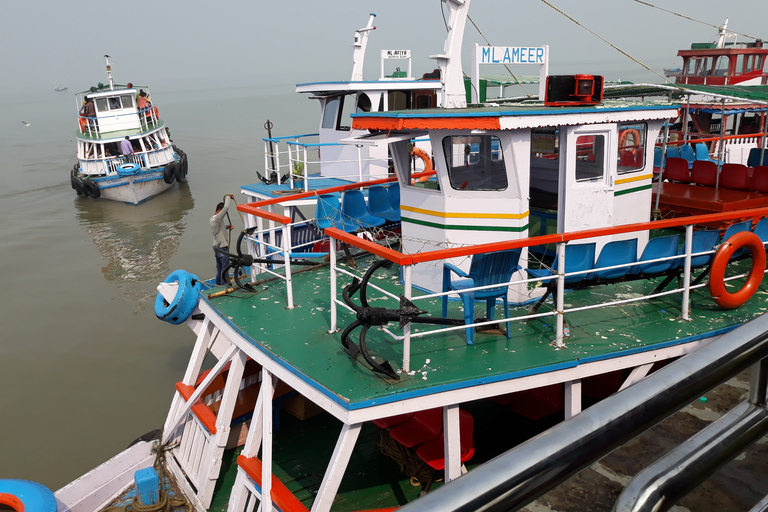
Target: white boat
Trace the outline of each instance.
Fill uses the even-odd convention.
[[[188,161],[186,154],[173,144],[169,129],[160,117],[157,106],[151,103],[148,86],[116,85],[113,80],[108,56],[106,55],[108,84],[100,84],[77,94],[79,128],[76,134],[78,160],[70,174],[72,187],[79,196],[108,199],[133,204],[138,204],[170,188],[174,182],[187,183]]]
[[[465,109],[459,50],[470,1],[443,0],[449,9],[446,53],[440,55],[443,108],[352,113],[350,146],[387,144],[395,174],[287,194],[276,179],[269,198],[237,207],[247,222],[229,262],[235,276],[248,267],[250,280],[207,289],[196,275],[176,270],[158,288],[155,312],[159,319],[189,327],[196,339],[184,376],[176,385],[163,429],[141,438],[127,450],[53,494],[45,511],[91,512],[138,501],[200,511],[247,511],[474,510],[508,502],[520,507],[538,495],[534,492],[563,479],[662,418],[673,406],[680,409],[712,386],[768,356],[768,317],[762,317],[768,220],[735,224],[725,233],[693,228],[713,220],[768,217],[768,208],[651,222],[654,143],[666,122],[678,114],[675,103],[602,101],[602,78],[590,75],[550,76],[545,100]],[[750,402],[754,422],[741,442],[699,442],[702,454],[727,448],[730,455],[765,434],[765,363],[756,366]],[[508,454],[523,421],[557,424],[554,437],[541,434]],[[435,163],[434,171],[413,170],[413,142],[428,138]],[[0,480],[0,495],[18,496],[27,486]],[[527,480],[503,467],[510,459],[525,467]],[[312,226],[313,239],[295,240],[291,232]],[[634,150],[631,162],[621,156],[630,133]],[[747,284],[738,289],[729,281],[746,272]],[[701,473],[688,462],[685,471],[667,471],[665,475]],[[584,450],[558,450],[563,440]],[[314,215],[294,219],[312,203]],[[496,306],[503,306],[503,318],[493,319]],[[545,257],[550,244],[558,260]],[[753,258],[737,259],[739,248]]]
[[[54,90],[57,92],[61,92],[69,90],[68,89],[68,87],[61,85],[57,85]]]

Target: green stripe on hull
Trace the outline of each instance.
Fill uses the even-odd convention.
[[[615,192],[614,195],[615,197],[627,194],[641,191],[651,189],[653,185],[649,184],[638,187],[631,188],[620,191]]]
[[[527,230],[529,226],[528,224],[516,227],[506,226],[475,226],[444,224],[435,223],[426,221],[413,219],[405,217],[401,217],[401,221],[435,228],[439,229],[452,230],[481,231],[494,231],[517,232],[521,232]]]

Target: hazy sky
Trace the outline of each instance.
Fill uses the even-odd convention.
[[[371,34],[366,63],[366,79],[379,76],[379,49],[411,49],[416,77],[436,67],[428,56],[442,51],[445,34],[440,0],[333,0],[324,2],[307,0],[203,2],[199,0],[139,2],[94,2],[50,0],[0,1],[3,15],[0,19],[0,90],[3,94],[50,90],[58,84],[68,85],[72,93],[106,80],[103,55],[111,55],[116,83],[131,82],[159,87],[180,87],[179,83],[232,86],[349,79],[351,71],[351,43],[354,30],[366,25],[369,12],[377,13],[377,30]],[[602,74],[611,79],[656,82],[660,80],[539,0],[473,0],[469,14],[491,44],[501,46],[531,46],[550,44],[551,74],[580,72]],[[658,71],[677,63],[676,50],[715,39],[716,29],[628,0],[549,0],[554,5],[618,47]],[[740,33],[767,38],[768,0],[658,0],[649,2],[716,26],[730,16],[729,28]],[[468,23],[464,41],[465,54],[473,42],[485,43],[474,27]],[[504,73],[503,69],[482,68],[485,73]],[[470,61],[464,57],[465,72]]]

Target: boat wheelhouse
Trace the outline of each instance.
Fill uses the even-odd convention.
[[[132,83],[123,86],[114,84],[108,56],[104,56],[107,62],[108,85],[100,84],[77,94],[79,129],[76,135],[78,160],[70,174],[72,188],[80,195],[137,204],[170,188],[174,182],[186,183],[188,164],[186,154],[174,145],[168,128],[159,116],[158,107],[151,103],[149,87],[134,87]]]

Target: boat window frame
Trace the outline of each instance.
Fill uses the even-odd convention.
[[[714,76],[725,76],[729,73],[731,62],[730,55],[721,55],[716,58],[714,62],[714,66],[711,74]],[[725,66],[723,68],[722,63],[725,62]]]
[[[596,183],[604,181],[609,171],[606,156],[607,136],[603,133],[595,133],[593,134],[578,134],[576,141],[577,152],[575,157],[574,178],[576,183]],[[580,139],[589,137],[593,137],[591,141],[582,141],[582,151],[591,151],[586,155],[579,155],[579,149]],[[591,155],[595,155],[595,159],[589,160]],[[599,174],[595,174],[593,170],[600,170]],[[585,146],[589,143],[589,147]]]
[[[448,135],[443,138],[440,144],[446,164],[446,168],[449,184],[453,190],[462,191],[503,191],[509,189],[509,182],[501,139],[496,134],[484,133],[475,133],[471,134],[462,134]],[[454,164],[454,160],[463,156],[454,151],[454,146],[463,145],[465,149],[463,163]],[[494,184],[495,186],[485,186],[500,178],[503,177],[503,183]],[[470,173],[469,174],[456,172],[459,168]],[[496,149],[493,144],[494,138],[499,143]],[[473,148],[473,144],[477,144],[477,149]],[[477,178],[471,182],[468,178]],[[471,139],[479,139],[472,143]]]
[[[619,175],[642,171],[645,167],[646,154],[648,139],[648,127],[647,122],[626,122],[626,123],[617,123],[618,140],[616,156],[617,160],[617,173]],[[625,165],[621,165],[622,149],[620,145],[623,130],[635,130],[639,134],[640,142],[635,149],[634,156],[634,160],[631,166]]]
[[[323,106],[323,110],[321,122],[321,129],[336,129],[338,119],[340,102],[340,96],[333,96],[326,99]],[[334,105],[332,111],[330,107]]]

